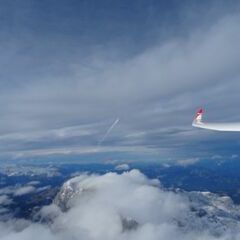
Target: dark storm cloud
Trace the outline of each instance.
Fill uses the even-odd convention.
[[[208,4],[204,1],[201,3],[184,1],[180,4],[174,1],[138,1],[134,3],[121,2],[71,1],[67,4],[63,1],[14,1],[9,3],[2,3],[1,14],[2,23],[0,36],[1,90],[0,102],[1,108],[0,131],[1,155],[6,156],[19,157],[55,154],[76,154],[93,152],[147,152],[158,157],[211,156],[217,153],[233,155],[237,153],[239,143],[237,134],[220,134],[192,129],[191,123],[194,112],[198,106],[206,106],[209,120],[240,120],[237,113],[239,98],[239,68],[240,56],[239,48],[240,36],[239,25],[240,17],[237,2],[213,1]],[[120,121],[99,148],[97,144],[117,117]]]

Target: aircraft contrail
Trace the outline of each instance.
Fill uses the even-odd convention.
[[[112,130],[118,123],[119,122],[119,118],[118,117],[108,129],[105,134],[98,143],[98,146],[100,146],[109,134]]]

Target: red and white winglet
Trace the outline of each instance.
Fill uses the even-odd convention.
[[[201,128],[218,131],[232,131],[232,132],[236,131],[240,131],[240,122],[228,123],[211,123],[203,122],[202,119],[204,111],[201,107],[197,112],[192,124],[192,126],[196,127]]]

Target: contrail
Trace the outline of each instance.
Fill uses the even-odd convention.
[[[119,118],[118,117],[108,129],[105,134],[101,139],[98,144],[98,146],[100,146],[109,134],[112,130],[118,123],[119,122]]]

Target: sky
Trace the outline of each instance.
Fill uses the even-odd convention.
[[[67,1],[59,0],[12,0],[14,1],[0,1],[0,104],[1,108],[0,129],[0,161],[19,161],[23,160],[37,162],[41,160],[76,161],[129,160],[179,161],[193,162],[200,159],[227,158],[235,158],[239,157],[240,133],[222,133],[196,129],[191,126],[194,114],[199,107],[203,107],[206,111],[204,119],[208,121],[240,121],[239,109],[240,69],[240,31],[239,27],[240,15],[240,1],[179,1],[175,0],[165,1],[147,0],[127,1],[93,0],[83,1],[71,0]]]

